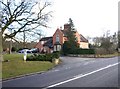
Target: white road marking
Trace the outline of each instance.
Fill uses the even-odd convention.
[[[82,76],[84,74],[81,74],[74,76],[74,78],[77,77]]]
[[[94,63],[96,61],[89,61],[91,62],[86,62],[82,65],[87,65],[91,63]]]
[[[95,73],[106,69],[114,66],[118,65],[120,62],[119,63],[111,64],[107,66],[94,71],[90,72],[86,74],[81,74],[73,77],[73,78],[60,82],[49,86],[45,88],[42,89],[45,89],[57,86],[71,81],[84,77]]]
[[[56,69],[55,70],[47,71],[50,72],[56,72],[61,70]]]
[[[57,72],[55,71],[61,71],[57,69],[53,71]]]
[[[68,69],[68,67],[64,68],[67,69]]]
[[[90,62],[86,62],[82,65],[88,65],[89,63]]]
[[[67,67],[64,69],[70,69],[72,67]]]

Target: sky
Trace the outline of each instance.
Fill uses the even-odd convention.
[[[48,36],[52,36],[56,30],[58,28],[62,26],[63,29],[64,24],[68,22],[69,18],[72,18],[74,25],[78,32],[86,37],[92,37],[101,36],[108,30],[110,30],[110,34],[112,34],[118,30],[118,3],[120,0],[52,0],[52,5],[51,9],[53,12],[53,16],[49,23],[49,26],[52,28],[47,28],[45,31],[45,35]]]
[[[47,10],[53,11],[51,20],[49,21],[48,26],[51,28],[45,28],[42,33],[47,37],[48,36],[53,36],[57,28],[63,27],[66,22],[67,24],[70,17],[73,21],[75,27],[79,33],[86,37],[97,37],[101,36],[108,30],[110,30],[110,33],[111,35],[118,31],[118,3],[120,0],[47,0],[52,2],[52,6]]]

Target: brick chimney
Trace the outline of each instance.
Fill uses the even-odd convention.
[[[68,30],[70,28],[70,24],[64,24],[64,30]]]

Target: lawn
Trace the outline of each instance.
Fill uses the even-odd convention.
[[[6,54],[4,55],[3,56],[4,60],[8,60],[10,61],[2,62],[2,78],[4,79],[17,76],[20,75],[31,73],[37,72],[46,71],[51,68],[54,67],[54,63],[41,61],[25,61],[27,62],[23,61],[23,54]]]
[[[113,54],[109,54],[103,55],[99,55],[99,57],[107,58],[111,57],[120,56],[120,53],[115,53]]]

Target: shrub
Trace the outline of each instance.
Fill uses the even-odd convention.
[[[48,61],[53,62],[51,61],[55,58],[59,58],[59,52],[55,52],[51,54],[41,54],[29,56],[27,57],[27,61]]]
[[[35,56],[32,55],[27,57],[27,62],[28,60],[31,61],[35,61],[36,60]]]
[[[95,54],[95,50],[93,49],[72,49],[67,53],[72,54]]]
[[[112,54],[116,52],[114,49],[110,48],[108,49],[110,50],[107,50],[103,48],[96,48],[95,51],[96,55],[101,55]]]
[[[52,56],[54,57],[52,58],[57,58],[58,59],[60,55],[60,52],[58,51],[54,52],[53,52]]]
[[[18,50],[17,49],[16,47],[12,47],[11,51],[13,52]]]

